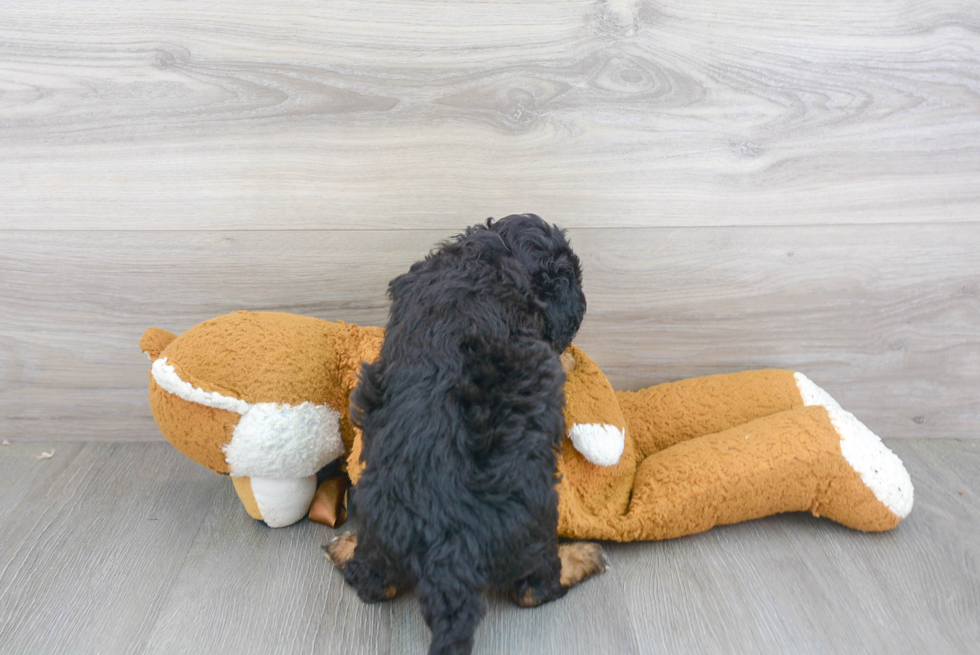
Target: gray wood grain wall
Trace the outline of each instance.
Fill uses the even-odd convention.
[[[145,399],[147,364],[136,343],[151,324],[178,332],[218,313],[240,308],[282,310],[371,324],[384,323],[384,284],[441,239],[486,216],[531,210],[567,227],[584,263],[590,310],[578,341],[622,388],[633,388],[687,376],[766,366],[802,369],[884,437],[977,437],[980,414],[980,8],[975,0],[737,3],[554,0],[550,2],[279,2],[275,0],[125,3],[9,0],[0,5],[0,436],[9,439],[159,439]]]

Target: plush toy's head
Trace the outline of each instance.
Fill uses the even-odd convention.
[[[267,523],[293,522],[304,516],[316,487],[316,472],[346,451],[354,439],[347,408],[361,358],[376,356],[382,337],[381,328],[364,328],[289,314],[238,312],[203,322],[178,337],[153,327],[145,333],[140,346],[151,358],[150,387],[151,410],[164,436],[182,453],[216,472],[231,475],[239,488],[249,479],[243,500],[253,515],[260,514]],[[293,499],[283,505],[278,499]]]

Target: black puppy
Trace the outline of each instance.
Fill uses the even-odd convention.
[[[444,243],[389,285],[391,305],[386,335],[378,362],[364,366],[352,402],[355,421],[363,431],[364,471],[354,493],[359,535],[340,537],[326,547],[327,554],[366,603],[388,599],[401,590],[417,584],[423,615],[433,634],[429,654],[469,653],[484,609],[483,592],[492,587],[508,587],[518,605],[533,606],[561,597],[569,587],[606,567],[600,548],[592,543],[557,544],[556,450],[564,433],[561,353],[570,345],[586,310],[579,263],[562,230],[529,213],[480,224]]]

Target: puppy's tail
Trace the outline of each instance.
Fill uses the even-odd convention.
[[[418,592],[424,620],[433,634],[428,655],[469,655],[473,648],[476,629],[485,612],[485,607],[481,591],[473,586],[454,576],[444,568],[440,568],[434,575],[421,578],[418,585]]]

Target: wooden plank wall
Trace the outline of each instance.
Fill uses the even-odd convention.
[[[7,439],[159,440],[145,398],[147,364],[136,343],[151,324],[178,332],[218,313],[241,308],[290,311],[369,324],[384,323],[384,284],[441,239],[490,215],[532,211],[567,227],[584,263],[590,310],[578,340],[622,389],[715,372],[770,366],[802,369],[884,437],[978,437],[980,403],[980,6],[973,0],[837,3],[738,1],[726,3],[568,0],[495,2],[336,1],[88,2],[9,0],[0,5],[0,436]]]

